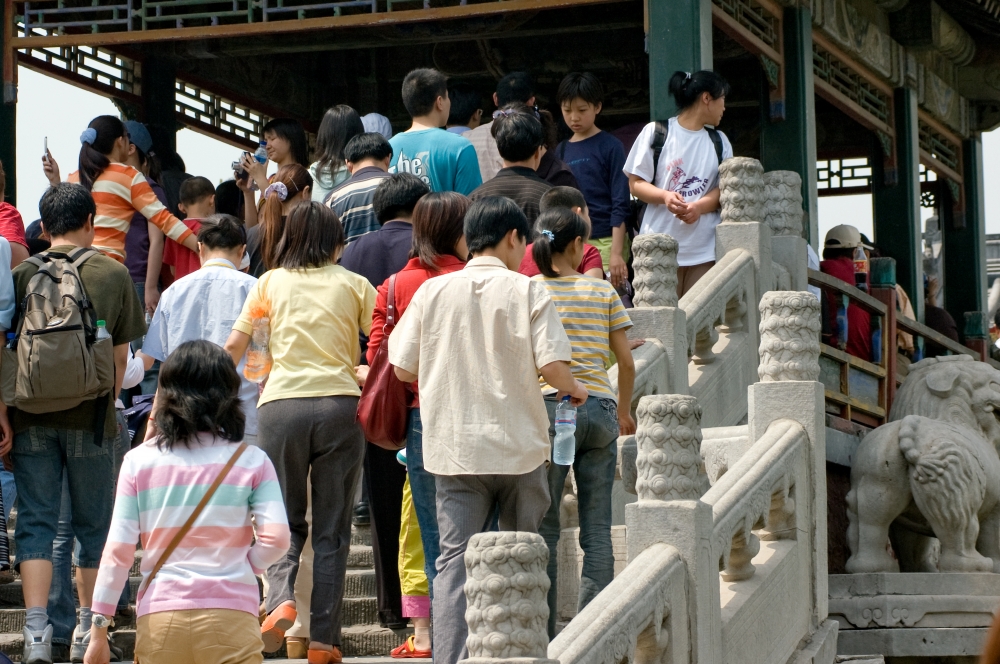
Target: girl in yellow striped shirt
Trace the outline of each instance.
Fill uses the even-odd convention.
[[[535,277],[544,283],[557,309],[572,346],[571,372],[589,391],[588,401],[577,409],[576,454],[573,465],[578,491],[580,522],[580,543],[584,553],[578,608],[582,609],[614,578],[614,560],[611,539],[611,495],[615,472],[618,436],[634,434],[636,425],[631,414],[631,406],[635,369],[626,332],[632,325],[616,290],[605,280],[580,274],[575,269],[581,262],[590,231],[589,223],[570,209],[554,208],[540,215],[536,222],[532,255],[542,275]],[[568,467],[550,463],[549,478],[551,504],[540,528],[550,550],[548,573],[552,582],[548,596],[550,637],[554,636],[556,608],[556,548],[560,534],[559,513]],[[540,379],[550,420],[550,439],[554,437],[556,390]],[[617,358],[619,369],[617,395],[605,369],[612,350]]]

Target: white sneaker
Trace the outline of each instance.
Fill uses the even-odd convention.
[[[53,628],[50,623],[42,632],[31,632],[28,627],[24,627],[23,632],[24,642],[21,661],[25,664],[52,664],[52,638]]]
[[[82,663],[89,644],[91,635],[90,631],[80,634],[78,625],[73,632],[70,648],[70,663]]]

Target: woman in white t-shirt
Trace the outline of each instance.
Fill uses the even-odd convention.
[[[666,233],[678,241],[678,297],[682,296],[715,264],[715,228],[720,223],[718,178],[720,161],[733,157],[732,147],[726,135],[713,129],[722,119],[729,85],[721,75],[709,70],[692,73],[675,72],[668,87],[681,112],[668,121],[666,137],[658,162],[655,166],[653,144],[657,123],[649,123],[638,136],[628,156],[623,170],[628,177],[631,194],[648,204],[639,233]],[[716,141],[721,145],[721,160]]]

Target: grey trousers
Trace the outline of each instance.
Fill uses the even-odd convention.
[[[455,476],[435,475],[437,512],[440,535],[440,555],[436,563],[437,575],[434,580],[433,605],[433,648],[435,664],[456,664],[467,656],[465,645],[467,636],[465,584],[466,574],[464,555],[469,541],[474,534],[488,530],[495,507],[499,505],[499,527],[501,531],[537,532],[550,503],[546,463],[530,472],[520,475],[465,475]]]
[[[285,505],[291,533],[290,548],[284,557],[266,570],[269,586],[266,608],[269,613],[282,603],[294,599],[294,588],[302,549],[310,531],[306,517],[308,484],[306,478],[311,478],[313,569],[313,586],[310,605],[310,640],[340,646],[342,605],[348,553],[351,539],[351,517],[364,454],[364,436],[356,420],[358,397],[332,396],[284,399],[270,402],[259,407],[258,446],[267,453],[275,468]]]

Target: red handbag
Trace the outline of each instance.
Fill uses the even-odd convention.
[[[404,447],[406,443],[408,412],[412,397],[407,385],[398,379],[388,358],[388,339],[395,325],[396,314],[394,296],[395,274],[389,278],[386,320],[383,329],[383,337],[372,362],[358,405],[357,420],[360,424],[367,440],[372,444],[391,451],[396,451]]]

